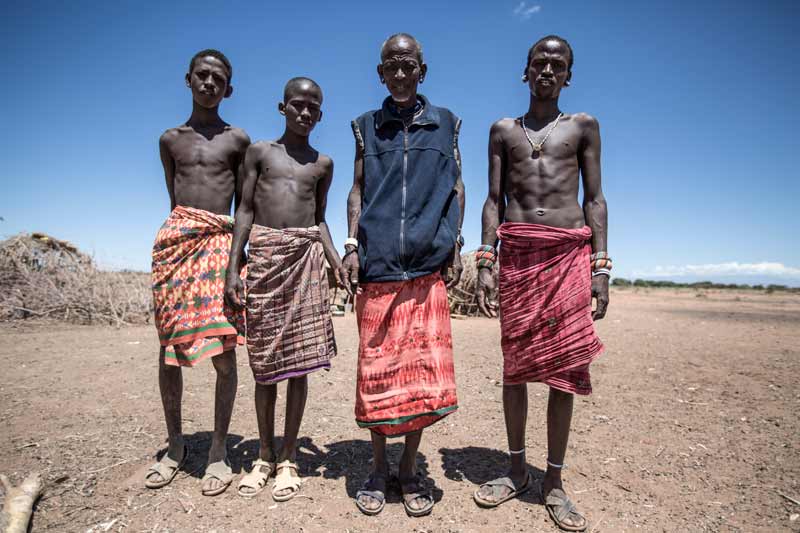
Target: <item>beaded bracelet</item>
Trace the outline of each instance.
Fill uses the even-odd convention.
[[[489,245],[481,245],[476,252],[476,264],[478,268],[493,268],[494,265],[497,259],[497,253],[494,247]]]
[[[596,272],[609,273],[613,267],[613,262],[609,255],[607,251],[600,251],[602,252],[597,252],[590,255],[590,260],[591,268],[592,272]]]

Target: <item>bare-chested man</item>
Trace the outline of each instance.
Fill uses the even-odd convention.
[[[165,456],[147,471],[145,483],[148,488],[160,488],[170,483],[184,462],[189,451],[185,445],[181,427],[182,374],[180,366],[192,366],[210,357],[217,373],[214,430],[201,492],[212,497],[223,492],[234,478],[226,459],[226,439],[237,387],[237,377],[234,347],[243,342],[243,317],[223,304],[224,274],[227,267],[234,220],[230,215],[231,203],[239,188],[238,170],[250,141],[245,132],[224,122],[217,113],[220,102],[232,94],[230,62],[220,51],[204,49],[193,57],[185,79],[193,98],[193,112],[185,124],[166,131],[160,138],[160,150],[172,212],[157,234],[153,252],[152,275],[156,326],[160,337],[159,382],[170,444]]]
[[[541,491],[547,511],[558,526],[569,531],[585,530],[587,523],[564,492],[561,478],[573,407],[573,394],[590,394],[589,365],[604,349],[595,333],[592,320],[604,318],[608,301],[608,276],[611,264],[606,252],[607,232],[607,208],[601,187],[599,126],[597,120],[585,113],[563,114],[557,102],[562,88],[570,84],[573,53],[566,39],[551,35],[540,40],[530,49],[523,79],[530,87],[529,112],[517,119],[501,119],[491,127],[489,147],[489,193],[483,209],[482,245],[478,252],[479,272],[477,294],[480,310],[489,317],[495,314],[496,306],[489,298],[495,287],[491,269],[497,257],[494,247],[500,239],[500,308],[504,370],[503,400],[511,465],[508,475],[481,485],[474,498],[480,506],[494,507],[531,488],[532,480],[525,461],[525,434],[528,405],[527,382],[543,382],[550,387],[547,415],[548,460]],[[583,205],[578,203],[579,180],[583,177]],[[591,297],[597,297],[597,308],[592,314]]]
[[[293,78],[285,85],[284,98],[277,108],[285,118],[285,130],[280,140],[251,144],[245,159],[242,201],[237,211],[225,296],[237,309],[246,304],[248,353],[256,382],[255,400],[260,439],[260,451],[251,471],[239,482],[239,495],[252,498],[264,489],[272,472],[277,475],[271,494],[276,501],[287,501],[298,493],[301,483],[295,458],[297,437],[307,397],[307,374],[320,369],[328,369],[336,351],[328,298],[328,284],[325,264],[326,258],[339,281],[340,258],[333,245],[325,217],[327,198],[333,175],[333,160],[310,147],[308,137],[322,115],[322,91],[316,82],[307,78]],[[284,436],[281,451],[276,454],[273,441],[277,382],[288,380]],[[249,254],[245,292],[238,268],[240,258],[249,239]]]

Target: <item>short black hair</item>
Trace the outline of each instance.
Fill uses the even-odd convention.
[[[525,70],[526,73],[530,64],[533,53],[537,46],[545,42],[552,40],[558,41],[565,45],[569,52],[568,71],[571,71],[574,60],[574,54],[571,46],[567,40],[557,35],[550,34],[540,39],[530,47]]]
[[[322,90],[318,83],[312,79],[307,77],[294,77],[287,81],[284,90],[284,102],[287,101],[291,90],[300,85],[305,83],[309,83],[320,91],[320,96],[322,96]]]
[[[393,40],[402,38],[413,42],[416,46],[418,54],[418,60],[420,64],[423,63],[423,50],[422,45],[416,38],[409,34],[401,32],[392,35],[386,39],[383,43],[381,47],[381,62],[384,58],[384,51],[388,43]]]
[[[197,60],[206,57],[214,57],[222,62],[228,71],[228,83],[231,82],[233,72],[231,64],[227,57],[221,52],[215,49],[205,49],[196,53],[191,59],[189,67],[189,73],[191,73]]]

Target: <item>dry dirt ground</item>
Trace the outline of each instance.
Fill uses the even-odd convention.
[[[0,470],[18,483],[29,471],[42,470],[47,490],[35,510],[32,531],[365,531],[556,531],[534,492],[491,511],[477,508],[470,497],[478,484],[503,473],[507,458],[501,402],[501,361],[498,322],[487,319],[453,320],[460,410],[425,432],[418,460],[419,466],[435,483],[437,504],[432,515],[418,520],[406,517],[397,494],[391,494],[383,514],[371,518],[360,514],[351,500],[369,470],[370,448],[367,431],[356,428],[352,414],[355,382],[356,332],[353,316],[334,319],[340,352],[332,372],[312,375],[299,459],[304,483],[301,496],[278,505],[264,492],[255,500],[240,499],[233,486],[219,498],[202,497],[199,490],[212,420],[214,373],[210,361],[185,373],[184,428],[192,452],[187,467],[171,485],[155,492],[142,487],[142,476],[157,452],[163,451],[165,433],[156,378],[156,335],[152,327],[107,328],[33,324],[0,324]],[[595,394],[577,400],[565,474],[566,488],[591,522],[590,531],[800,531],[800,506],[781,495],[800,500],[799,420],[800,296],[772,294],[631,289],[613,292],[609,316],[597,326],[608,351],[592,368]],[[239,391],[227,446],[235,473],[248,469],[257,451],[257,431],[253,408],[253,384],[244,349],[239,350]],[[540,480],[545,462],[545,387],[531,384],[527,440],[529,466]],[[391,455],[396,465],[401,444],[392,440]]]

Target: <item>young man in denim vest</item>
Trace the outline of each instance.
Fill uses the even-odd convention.
[[[457,409],[448,300],[445,285],[454,286],[461,276],[460,252],[464,196],[457,142],[460,120],[447,109],[434,106],[416,90],[427,73],[420,44],[409,34],[395,34],[384,42],[377,74],[390,93],[380,109],[365,113],[352,122],[356,143],[354,183],[348,198],[349,237],[345,243],[344,274],[353,285],[359,284],[356,303],[360,339],[355,413],[358,426],[371,429],[374,456],[373,471],[356,497],[356,504],[364,514],[373,515],[383,510],[389,470],[385,455],[386,437],[405,436],[405,446],[398,472],[405,510],[411,517],[430,514],[435,500],[417,474],[415,460],[423,429]]]

